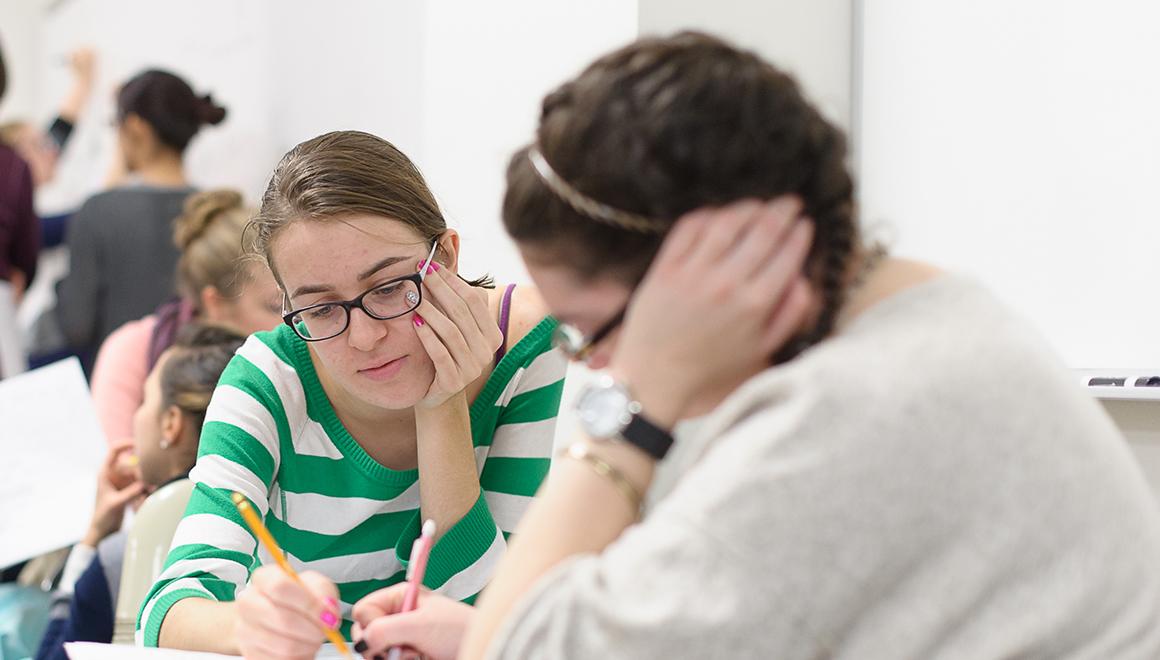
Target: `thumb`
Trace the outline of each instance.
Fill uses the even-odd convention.
[[[133,499],[144,492],[145,488],[145,484],[139,481],[135,481],[124,488],[114,492],[110,499],[113,504],[118,507],[127,505]]]

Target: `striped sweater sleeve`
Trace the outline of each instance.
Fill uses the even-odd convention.
[[[432,549],[428,562],[425,585],[449,597],[471,603],[491,578],[506,550],[506,542],[527,509],[549,469],[556,421],[562,394],[567,361],[545,341],[514,374],[495,403],[498,413],[489,443],[477,442],[476,457],[480,472],[481,492],[474,506],[455,526],[442,536]],[[396,547],[400,562],[407,563],[412,542],[419,534],[420,521],[416,515]]]
[[[278,394],[268,377],[245,357],[245,347],[228,364],[210,403],[202,430],[197,462],[189,477],[196,483],[185,514],[175,533],[165,567],[144,601],[137,622],[138,643],[157,647],[161,624],[172,605],[185,598],[195,597],[232,602],[237,591],[246,583],[255,563],[256,539],[246,527],[230,497],[236,491],[245,495],[263,518],[268,510],[268,497],[279,459],[279,438],[290,433]]]

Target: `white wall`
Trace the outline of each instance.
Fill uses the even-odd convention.
[[[0,47],[4,54],[8,80],[4,98],[0,105],[0,122],[24,118],[35,110],[38,84],[35,54],[41,34],[40,17],[48,0],[9,0],[0,3]]]
[[[1156,260],[1160,232],[1154,191],[1160,178],[1160,91],[1160,3],[1135,0],[1049,0],[949,2],[918,0],[877,0],[863,3],[861,189],[864,220],[892,225],[899,251],[974,275],[1032,320],[1072,368],[1160,368],[1160,305],[1156,305]]]
[[[508,0],[479,3],[454,0],[431,0],[426,4],[422,107],[424,112],[422,168],[452,224],[463,234],[463,262],[467,273],[491,272],[499,281],[526,281],[525,271],[499,220],[505,173],[510,154],[533,139],[542,97],[603,53],[632,40],[636,35],[636,3],[623,0],[591,0],[581,3],[534,0]]]

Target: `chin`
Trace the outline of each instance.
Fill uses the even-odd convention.
[[[425,396],[434,379],[434,373],[409,374],[404,372],[397,377],[387,382],[376,382],[356,373],[348,391],[355,393],[357,397],[369,405],[388,410],[401,410],[415,407]]]

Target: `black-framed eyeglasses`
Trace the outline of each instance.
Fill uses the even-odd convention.
[[[562,323],[557,326],[553,334],[552,341],[553,346],[561,351],[570,359],[576,361],[586,361],[597,344],[604,339],[623,322],[627,309],[627,303],[619,312],[592,334],[587,337],[574,326]]]
[[[377,320],[387,320],[404,315],[416,309],[422,301],[422,274],[416,273],[387,281],[368,290],[351,300],[319,303],[288,312],[283,315],[283,321],[292,328],[299,337],[308,342],[330,339],[343,333],[349,326],[353,308],[360,309],[370,317]]]

